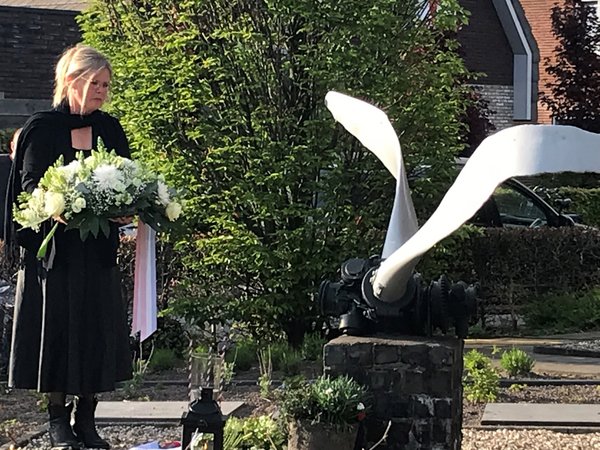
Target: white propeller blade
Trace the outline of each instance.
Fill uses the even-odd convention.
[[[420,256],[442,239],[450,234],[472,217],[500,183],[511,177],[568,171],[577,172],[600,172],[600,135],[569,126],[537,125],[522,125],[503,130],[485,139],[473,154],[443,199],[436,211],[417,233],[380,265],[372,280],[375,295],[381,300],[390,302],[399,298],[404,292],[411,274],[407,272],[406,267],[414,267]]]
[[[336,120],[340,123],[368,149],[376,155],[390,172],[397,179],[394,203],[382,254],[382,258],[387,258],[412,236],[416,233],[418,227],[416,215],[410,194],[400,146],[397,136],[386,114],[371,104],[337,92],[331,91],[325,97],[326,105]]]

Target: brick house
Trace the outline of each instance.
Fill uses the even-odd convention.
[[[562,3],[562,0],[520,0],[523,9],[525,13],[537,42],[540,55],[540,68],[539,91],[547,90],[546,85],[551,79],[545,71],[545,64],[546,58],[552,59],[557,42],[552,33],[550,16],[552,8],[558,3]],[[552,119],[549,112],[543,105],[538,104],[538,121],[541,123],[551,123]],[[600,13],[600,2],[597,0],[580,0],[583,2],[595,7]]]
[[[86,5],[86,1],[0,0],[0,129],[20,126],[33,111],[49,108],[53,89],[53,71],[58,57],[65,49],[81,40],[81,34],[74,18]]]
[[[469,24],[459,32],[458,38],[461,43],[466,66],[472,71],[484,74],[476,83],[483,96],[489,103],[489,107],[494,113],[490,118],[498,130],[520,123],[536,123],[538,118],[536,105],[539,79],[539,64],[540,54],[533,34],[524,11],[517,0],[460,0],[460,4],[471,13]]]
[[[545,62],[547,58],[552,58],[557,42],[551,30],[551,9],[563,0],[459,0],[462,6],[471,12],[470,23],[458,35],[463,47],[465,62],[470,70],[487,74],[478,80],[478,84],[484,97],[490,102],[490,110],[496,111],[491,119],[498,129],[520,123],[553,123],[549,112],[538,100],[538,92],[546,90],[546,84],[551,80],[545,70]],[[596,7],[600,10],[600,0],[580,0]]]
[[[551,31],[550,11],[554,4],[563,0],[459,0],[460,4],[471,12],[470,23],[458,35],[467,67],[471,70],[486,74],[477,80],[477,85],[495,113],[491,118],[498,130],[520,123],[551,123],[550,113],[538,102],[538,92],[543,91],[548,80],[544,67],[545,58],[552,56],[556,42]],[[58,57],[64,49],[81,40],[81,35],[74,18],[89,2],[85,0],[0,0],[0,111],[0,128],[19,126],[32,111],[47,108],[50,104],[53,80],[53,68]],[[580,0],[599,7],[600,0]]]

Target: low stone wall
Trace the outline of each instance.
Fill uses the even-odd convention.
[[[373,444],[382,437],[390,421],[391,425],[385,445],[380,445],[378,449],[399,450],[457,450],[461,448],[463,340],[448,337],[432,338],[380,336],[372,337],[360,337],[342,336],[331,341],[324,347],[324,372],[332,376],[349,375],[368,388],[373,398],[373,408],[367,416],[366,422],[368,441]]]

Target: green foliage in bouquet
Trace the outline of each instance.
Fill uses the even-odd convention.
[[[32,193],[24,192],[20,193],[14,213],[15,220],[24,227],[39,230],[41,223],[52,218],[57,221],[51,231],[46,235],[38,254],[40,258],[44,256],[48,243],[56,231],[59,221],[66,223],[66,229],[78,229],[83,241],[91,234],[95,237],[101,232],[108,237],[110,230],[110,220],[119,217],[138,215],[142,221],[158,231],[162,231],[180,216],[182,205],[177,199],[177,193],[166,185],[162,176],[150,170],[140,163],[117,155],[114,151],[108,151],[99,143],[99,150],[92,150],[88,156],[83,152],[79,152],[76,159],[65,166],[62,156],[47,170]]]
[[[283,413],[288,420],[298,420],[307,421],[313,424],[318,423],[334,427],[344,428],[359,421],[364,419],[366,412],[366,407],[368,399],[366,389],[351,378],[347,376],[333,378],[323,375],[311,382],[299,378],[287,380],[280,397],[281,405]]]

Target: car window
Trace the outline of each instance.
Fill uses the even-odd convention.
[[[527,197],[512,187],[506,185],[502,185],[494,192],[493,196],[500,218],[503,227],[518,227],[541,226],[548,224],[548,219],[545,211],[535,203],[532,199]]]

